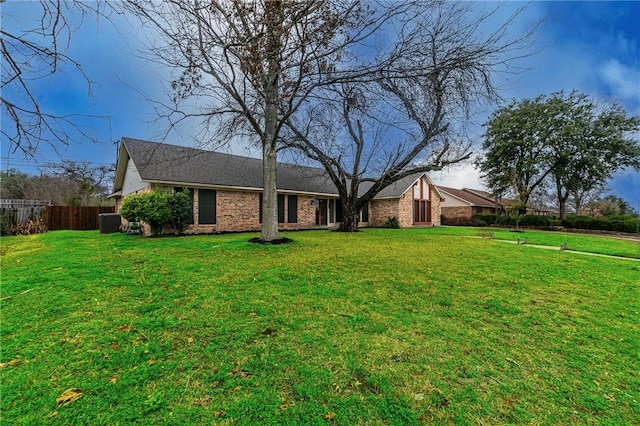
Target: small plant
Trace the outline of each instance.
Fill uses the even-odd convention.
[[[38,234],[47,232],[47,228],[42,219],[35,220],[29,220],[27,223],[14,225],[10,227],[9,231],[9,235],[27,235]]]
[[[382,226],[384,228],[400,229],[400,224],[398,219],[395,217],[389,217],[384,223]]]
[[[11,235],[10,233],[12,226],[14,222],[14,211],[7,208],[7,212],[0,215],[0,235],[4,236],[7,235]]]

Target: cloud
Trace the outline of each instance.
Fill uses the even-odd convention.
[[[484,189],[485,187],[481,182],[479,170],[475,169],[473,165],[467,163],[467,164],[454,165],[447,169],[440,172],[431,172],[429,175],[436,185],[447,186],[445,187],[461,188]]]
[[[601,80],[608,88],[614,98],[624,101],[636,110],[640,109],[640,70],[625,66],[615,59],[609,59],[601,64],[598,73]]]

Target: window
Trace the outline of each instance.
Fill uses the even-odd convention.
[[[278,223],[284,223],[285,221],[285,211],[284,204],[285,198],[283,194],[278,194],[277,197],[277,203]]]
[[[288,215],[288,223],[296,223],[298,222],[297,215],[297,206],[298,196],[296,195],[288,195],[287,205]]]
[[[430,201],[426,200],[414,200],[414,223],[427,223],[431,221],[430,212]]]
[[[361,214],[362,218],[362,222],[369,222],[369,208],[368,203],[362,207]]]
[[[198,210],[199,224],[216,224],[216,190],[199,189],[198,194]]]
[[[342,203],[340,199],[339,198],[336,202],[336,222],[342,222],[343,220],[343,207]]]
[[[330,223],[335,223],[335,201],[334,199],[330,199],[328,202],[329,224]]]

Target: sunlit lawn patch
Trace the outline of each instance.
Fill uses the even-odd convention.
[[[248,244],[249,234],[161,239],[62,231],[29,237],[4,238],[2,242],[2,419],[9,424],[151,424],[156,423],[185,424],[415,424],[420,422],[507,424],[632,424],[640,408],[638,358],[640,347],[640,265],[635,261],[587,257],[461,237],[447,228],[412,230],[368,230],[354,234],[307,232],[285,234],[296,242],[278,247]],[[82,396],[66,405],[55,402],[67,389],[77,389]]]

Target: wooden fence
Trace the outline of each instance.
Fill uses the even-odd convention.
[[[10,207],[4,207],[0,207],[0,215],[8,218],[8,225],[24,225],[31,221],[37,221],[42,219],[45,213],[46,206]]]
[[[7,226],[18,225],[26,225],[31,221],[36,222],[42,220],[48,230],[99,230],[99,214],[104,213],[115,213],[115,207],[75,206],[51,206],[49,201],[37,200],[13,200],[5,199],[0,201],[0,214],[3,218],[3,221],[7,221]]]
[[[31,207],[44,206],[51,205],[51,202],[47,200],[36,200],[14,199],[0,199],[0,208],[18,208]]]
[[[104,213],[114,213],[115,207],[74,206],[47,206],[45,214],[45,225],[49,231],[58,230],[99,230],[99,214]]]

